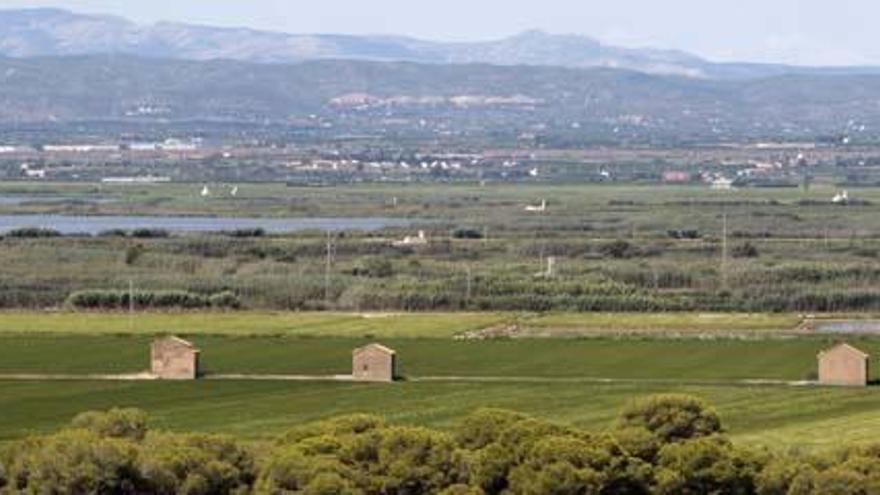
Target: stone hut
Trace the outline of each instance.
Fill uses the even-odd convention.
[[[193,380],[199,377],[199,350],[191,343],[177,337],[166,337],[155,340],[151,346],[151,373],[159,379],[176,380]]]
[[[818,354],[818,375],[819,383],[825,385],[848,386],[867,386],[869,373],[869,355],[862,351],[846,343],[841,343]]]
[[[355,380],[359,381],[382,382],[392,382],[397,376],[397,363],[395,351],[382,345],[374,343],[363,347],[358,348],[353,351],[352,368],[352,375]]]

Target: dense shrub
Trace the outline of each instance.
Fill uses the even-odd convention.
[[[846,448],[825,455],[754,451],[733,444],[724,436],[711,411],[711,406],[688,396],[658,396],[636,400],[622,412],[615,428],[605,432],[588,432],[539,420],[519,413],[493,409],[477,410],[446,431],[417,427],[388,425],[379,417],[359,414],[297,425],[274,440],[244,442],[225,436],[170,433],[150,430],[142,410],[117,410],[81,414],[66,428],[52,435],[35,436],[8,443],[0,451],[0,493],[239,494],[356,494],[399,495],[437,493],[449,495],[554,494],[643,495],[654,494],[839,495],[875,493],[880,483],[880,446],[871,445]]]
[[[62,233],[58,230],[46,228],[28,227],[23,227],[10,230],[6,234],[7,237],[14,238],[44,238],[61,237]]]
[[[147,416],[141,409],[112,409],[106,412],[88,412],[77,415],[70,424],[75,428],[85,429],[103,438],[128,438],[134,440],[142,440],[146,435],[148,428]]]
[[[637,255],[638,252],[637,248],[627,241],[621,240],[616,240],[599,246],[599,252],[605,257],[617,259],[623,259],[630,258]]]
[[[213,307],[219,309],[237,309],[241,307],[241,303],[237,296],[229,292],[223,292],[212,295],[206,295],[185,291],[133,291],[135,292],[112,290],[89,290],[73,292],[66,300],[65,305],[72,308],[94,310],[121,310],[128,309],[132,301],[137,309],[196,309]]]
[[[479,229],[466,227],[456,228],[452,233],[452,237],[458,239],[482,239],[484,236],[483,231]]]
[[[617,426],[624,429],[636,427],[644,428],[664,442],[673,442],[714,435],[722,431],[720,418],[714,410],[702,400],[690,396],[678,395],[659,395],[631,401],[621,412],[617,422]]]
[[[98,233],[98,237],[128,237],[128,231],[121,229],[108,229],[110,230],[105,230]]]
[[[251,238],[264,237],[266,233],[265,229],[259,227],[255,228],[243,228],[237,229],[230,231],[225,231],[221,233],[224,235],[234,238]]]
[[[155,228],[140,228],[134,229],[131,233],[131,237],[140,238],[167,238],[171,236],[168,230]]]
[[[145,251],[145,247],[139,244],[127,247],[125,252],[124,261],[126,265],[134,265],[138,261]]]
[[[736,246],[732,249],[731,254],[736,258],[755,258],[759,256],[759,251],[751,242],[747,242]]]
[[[695,229],[679,229],[677,230],[670,230],[666,233],[670,238],[677,239],[686,239],[693,240],[701,238],[699,231]]]
[[[391,277],[394,273],[394,268],[392,262],[385,257],[368,257],[358,261],[351,273],[355,276],[362,276],[376,278],[384,278]]]

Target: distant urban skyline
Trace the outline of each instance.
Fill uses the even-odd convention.
[[[880,33],[867,20],[880,16],[880,3],[870,0],[772,0],[747,0],[708,2],[704,0],[667,0],[663,2],[644,0],[587,1],[561,0],[439,0],[324,0],[317,2],[274,0],[225,1],[191,0],[0,0],[0,8],[58,7],[84,13],[103,13],[122,16],[141,23],[167,21],[301,33],[376,34],[395,34],[440,41],[497,39],[532,29],[589,36],[612,45],[683,50],[716,61],[740,61],[819,65],[880,65]]]

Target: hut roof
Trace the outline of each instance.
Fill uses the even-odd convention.
[[[352,353],[357,354],[369,350],[376,350],[393,356],[396,352],[392,349],[380,344],[376,343],[372,343],[365,346],[354,349]]]
[[[167,341],[179,346],[185,347],[193,350],[198,351],[194,344],[188,341],[183,339],[176,336],[170,336],[162,338],[156,340],[158,341]]]
[[[822,351],[817,355],[820,357],[831,352],[839,350],[846,350],[846,351],[859,356],[866,359],[870,357],[870,355],[859,349],[847,343],[840,343],[828,349]]]

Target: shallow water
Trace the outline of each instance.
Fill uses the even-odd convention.
[[[840,321],[818,322],[814,325],[817,332],[832,333],[863,334],[880,334],[880,320],[850,320],[846,321]]]
[[[116,229],[128,230],[141,228],[160,229],[176,232],[206,232],[261,228],[270,233],[280,233],[312,230],[331,231],[358,230],[369,231],[382,229],[388,227],[404,227],[412,224],[411,220],[377,217],[355,218],[262,218],[216,217],[134,216],[75,216],[51,215],[0,215],[0,232],[27,227],[36,227],[56,230],[64,234],[97,234],[101,232]]]

